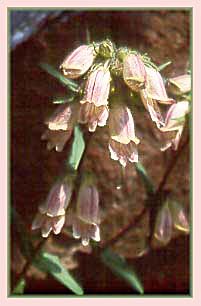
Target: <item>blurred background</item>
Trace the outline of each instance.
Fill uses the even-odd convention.
[[[162,71],[164,78],[172,77],[185,73],[190,67],[190,10],[149,10],[109,11],[103,10],[83,11],[46,11],[12,10],[9,15],[10,19],[10,88],[11,102],[10,106],[11,192],[11,203],[20,218],[12,218],[11,227],[11,290],[15,285],[18,277],[27,261],[20,250],[22,235],[17,228],[16,222],[23,222],[24,231],[37,243],[40,235],[30,231],[30,226],[38,207],[45,199],[50,187],[61,172],[72,142],[68,143],[63,152],[47,151],[45,143],[40,139],[45,128],[44,121],[55,108],[53,100],[65,96],[66,90],[62,85],[39,66],[41,62],[50,64],[57,69],[67,54],[80,45],[86,42],[87,36],[93,41],[99,41],[109,38],[119,47],[124,46],[134,48],[143,53],[147,53],[157,65],[170,61],[173,63]],[[82,169],[92,170],[98,176],[98,187],[101,199],[101,236],[103,241],[110,239],[134,217],[141,213],[146,197],[145,190],[133,164],[128,164],[123,175],[118,162],[111,160],[107,146],[109,137],[107,128],[98,128],[87,150],[87,154]],[[113,251],[126,258],[129,265],[134,267],[140,278],[146,294],[188,294],[190,286],[189,253],[189,236],[177,234],[167,246],[147,251],[142,239],[136,233],[136,229],[132,229],[112,247]],[[61,234],[50,238],[45,247],[47,251],[58,256],[65,267],[71,271],[82,284],[85,294],[132,294],[133,290],[127,283],[113,274],[95,255],[91,249],[82,247],[79,241],[73,240],[65,229]],[[148,113],[135,111],[136,134],[141,140],[139,151],[140,160],[157,188],[172,156],[171,150],[163,153],[159,150],[162,137],[150,120]],[[186,145],[167,181],[166,188],[185,208],[189,213],[189,149]],[[71,292],[51,277],[32,266],[26,274],[25,294],[67,294]],[[145,236],[149,230],[146,215],[141,224]],[[186,137],[185,132],[182,139]]]

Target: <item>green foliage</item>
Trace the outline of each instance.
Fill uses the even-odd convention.
[[[148,175],[147,171],[146,170],[142,164],[143,163],[137,162],[139,163],[135,163],[136,168],[137,172],[142,180],[144,184],[146,190],[148,194],[154,194],[154,191],[155,189],[152,181]]]
[[[85,149],[85,143],[82,132],[79,127],[80,126],[75,126],[74,131],[74,138],[70,154],[68,162],[69,166],[75,170],[77,170],[83,154]]]
[[[52,255],[46,252],[41,252],[37,257],[34,262],[33,264],[38,268],[43,271],[48,273],[54,277],[54,278],[68,288],[73,292],[78,295],[83,295],[83,290],[81,287],[74,278],[68,271],[66,268],[64,268],[60,261],[58,257],[54,255]]]
[[[65,77],[55,69],[53,67],[46,63],[41,63],[40,66],[43,69],[58,80],[62,85],[67,86],[69,90],[75,93],[78,93],[79,89],[79,88],[78,84],[71,80]]]
[[[25,287],[26,283],[25,279],[23,278],[21,278],[18,282],[14,289],[12,293],[15,294],[23,294],[24,292]]]
[[[125,259],[122,258],[113,252],[109,249],[107,249],[102,253],[101,258],[104,264],[108,266],[116,275],[122,278],[128,283],[132,286],[131,287],[141,294],[145,293],[144,292],[143,286],[140,281],[136,273],[133,268],[129,267]]]

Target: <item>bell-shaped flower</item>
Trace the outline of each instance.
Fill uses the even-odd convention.
[[[93,239],[95,241],[100,241],[100,232],[99,225],[100,221],[99,214],[99,194],[97,189],[95,185],[94,185],[88,181],[83,183],[79,191],[78,198],[76,206],[76,215],[73,221],[73,236],[77,239],[81,238],[83,246],[85,246],[89,244],[90,239]]]
[[[139,139],[135,135],[134,121],[131,112],[129,108],[124,105],[120,104],[116,104],[110,112],[109,123],[109,129],[111,138],[109,142],[109,149],[112,159],[117,160],[125,167],[128,161],[133,162],[138,162],[138,157],[137,146],[139,143]]]
[[[137,92],[141,89],[145,88],[146,76],[146,72],[144,64],[140,56],[141,55],[129,54],[125,57],[125,58],[123,62],[123,77],[125,82],[132,90]]]
[[[60,68],[65,76],[68,78],[74,79],[78,78],[84,74],[86,73],[93,63],[94,60],[96,55],[93,45],[81,45],[81,46],[77,48],[66,57],[63,62],[60,66]]]
[[[77,114],[79,106],[79,104],[77,103],[66,103],[57,107],[56,111],[48,118],[45,123],[47,124],[49,129],[52,130],[56,131],[57,130],[62,130],[66,131],[72,129],[77,119]]]
[[[110,73],[108,68],[104,66],[100,66],[91,72],[87,80],[82,100],[80,102],[81,104],[88,103],[92,103],[97,107],[108,104],[108,99],[110,88],[110,82],[111,78],[110,77]]]
[[[172,78],[170,78],[168,83],[169,83],[168,89],[170,93],[174,94],[175,95],[180,95],[185,94],[189,92],[190,92],[191,88],[191,78],[190,74],[185,74]]]
[[[69,178],[68,181],[66,181],[62,183],[58,182],[59,183],[54,184],[49,193],[46,201],[45,204],[39,207],[39,210],[41,214],[45,214],[51,217],[53,217],[66,214],[65,213],[65,211],[70,201],[72,193],[72,183]]]
[[[41,228],[42,236],[47,237],[52,230],[56,234],[60,233],[65,221],[65,212],[67,208],[71,198],[72,194],[72,189],[73,187],[71,178],[66,178],[63,182],[59,182],[53,185],[48,195],[46,202],[38,208],[38,212],[32,224],[32,230],[36,229]]]
[[[170,241],[172,237],[173,229],[173,222],[171,212],[169,206],[167,202],[165,202],[159,210],[156,216],[156,219],[154,229],[152,244],[152,246],[163,246],[167,245]]]
[[[101,126],[99,127],[105,126],[109,115],[109,110],[107,105],[103,105],[99,106],[100,107],[95,106],[95,104],[87,102],[88,103],[81,104],[78,115],[78,122],[80,123],[87,124],[90,132],[94,132],[95,131],[97,126]]]
[[[169,204],[170,209],[172,216],[173,224],[174,228],[181,232],[185,233],[189,233],[189,224],[187,216],[185,211],[182,205],[179,203],[175,201],[171,201]]]
[[[148,67],[146,65],[146,78],[147,76],[146,83],[146,91],[148,98],[150,98],[154,100],[157,100],[157,102],[165,104],[171,104],[175,103],[175,100],[171,98],[168,97],[166,91],[164,83],[160,73],[156,70],[154,68]]]
[[[56,110],[45,123],[48,125],[48,129],[45,131],[41,137],[42,140],[47,140],[47,149],[50,150],[54,148],[55,146],[56,151],[61,152],[63,149],[66,143],[70,138],[72,134],[74,126],[76,122],[78,113],[79,103],[72,103],[70,104],[64,104],[59,106]]]
[[[163,151],[170,147],[171,147],[175,150],[177,150],[185,124],[185,116],[188,114],[189,110],[189,102],[185,101],[181,101],[179,102],[174,104],[170,106],[169,110],[167,112],[165,120],[165,125],[159,129],[163,132],[172,132],[170,140],[168,140],[166,144],[161,150]]]

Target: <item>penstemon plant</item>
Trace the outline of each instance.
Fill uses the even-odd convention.
[[[148,212],[150,216],[150,233],[147,240],[146,250],[149,251],[153,248],[164,247],[169,243],[174,235],[174,230],[184,233],[189,233],[188,217],[182,205],[173,199],[164,189],[168,176],[175,164],[183,148],[180,142],[185,125],[186,117],[190,111],[191,75],[187,74],[169,79],[166,84],[160,72],[162,68],[156,66],[146,54],[141,54],[135,50],[124,47],[117,48],[114,43],[107,39],[105,41],[82,45],[66,56],[60,68],[62,75],[46,64],[41,64],[42,68],[53,75],[63,83],[68,89],[68,95],[62,100],[54,101],[55,104],[60,104],[55,111],[45,122],[47,128],[41,138],[46,141],[48,150],[54,149],[58,152],[62,151],[69,140],[74,137],[70,153],[65,164],[65,174],[53,185],[45,202],[40,206],[32,224],[32,230],[40,229],[43,238],[47,238],[51,233],[58,235],[64,226],[66,218],[70,219],[72,237],[80,239],[83,246],[88,246],[91,240],[96,242],[91,245],[100,256],[101,260],[115,273],[125,280],[139,293],[144,293],[143,285],[133,269],[128,266],[126,262],[111,250],[111,246],[124,236],[128,231],[137,226],[144,214]],[[108,155],[124,169],[128,163],[135,163],[137,172],[141,178],[147,193],[146,204],[141,214],[113,237],[107,241],[101,241],[101,220],[99,194],[94,173],[82,173],[81,164],[87,153],[86,149],[88,141],[96,130],[107,125],[109,130]],[[165,143],[161,148],[161,152],[170,149],[176,151],[157,189],[147,174],[141,162],[138,147],[142,142],[135,127],[134,118],[135,100],[140,99],[145,111],[160,133],[164,135]],[[47,259],[62,267],[57,258],[51,257],[53,255],[41,252],[45,239],[38,246],[33,261],[36,266],[49,273],[77,294],[83,294],[82,289],[72,276],[62,268],[63,273],[60,279],[46,263]],[[90,135],[87,140],[83,137],[82,128],[84,124],[88,130]],[[25,268],[20,276],[19,282],[22,281],[31,261]],[[129,97],[133,106],[131,110],[126,99],[122,99],[123,95]],[[142,251],[141,256],[147,253]],[[166,90],[167,83],[168,95]]]

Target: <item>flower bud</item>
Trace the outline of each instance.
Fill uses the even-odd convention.
[[[143,103],[145,107],[148,111],[152,121],[155,122],[157,127],[160,128],[163,126],[164,126],[164,120],[159,107],[157,101],[153,99],[148,96],[147,91],[146,89],[140,91],[140,95]]]
[[[114,52],[114,46],[112,42],[108,39],[106,39],[106,40],[100,43],[99,45],[99,49],[98,51],[99,55],[100,55],[105,58],[111,58],[113,56]]]
[[[191,78],[190,74],[185,74],[177,77],[171,78],[169,80],[169,84],[168,88],[169,92],[175,95],[181,95],[190,92],[191,88]]]
[[[123,77],[125,82],[133,91],[137,91],[137,92],[141,89],[145,88],[146,76],[146,72],[144,64],[140,56],[141,55],[130,54],[126,56],[123,63]]]
[[[149,98],[156,100],[160,103],[166,104],[170,104],[175,103],[175,100],[171,98],[168,98],[161,74],[156,70],[152,68],[146,66],[147,81],[146,84],[146,91]]]
[[[80,104],[75,103],[72,103],[68,104],[60,105],[56,110],[50,117],[46,122],[47,125],[50,130],[67,130],[72,129],[77,118],[77,113],[79,105]]]
[[[102,105],[107,105],[108,103],[108,99],[110,87],[110,73],[108,69],[103,66],[101,66],[97,68],[90,74],[85,87],[83,99],[79,102],[82,104],[87,103],[87,102],[92,103],[96,106],[98,107]]]
[[[135,135],[134,121],[131,113],[128,107],[118,104],[110,111],[109,124],[109,129],[111,138],[109,144],[109,149],[112,159],[117,160],[125,167],[128,161],[133,162],[138,162],[137,146],[139,143],[139,139]]]
[[[157,247],[158,246],[163,246],[167,245],[170,241],[172,237],[172,234],[173,224],[171,212],[170,210],[167,202],[166,201],[159,210],[157,214],[156,219],[154,230],[152,245]]]
[[[101,126],[99,127],[105,126],[109,115],[109,110],[107,106],[106,105],[102,105],[98,107],[91,103],[88,102],[83,104],[80,107],[78,117],[78,121],[79,123],[88,124],[88,127],[90,132],[94,132],[95,131],[97,126]]]
[[[63,149],[66,143],[70,138],[72,134],[73,130],[74,129],[69,129],[71,130],[63,131],[59,131],[61,130],[56,131],[50,130],[46,130],[44,134],[42,134],[41,139],[43,140],[47,140],[47,149],[50,150],[54,148],[54,146],[57,152],[61,152]]]
[[[96,56],[93,45],[82,45],[76,49],[65,58],[63,63],[61,64],[60,68],[63,72],[63,74],[69,78],[74,79],[78,78],[88,71],[87,70],[91,67],[91,66]]]

